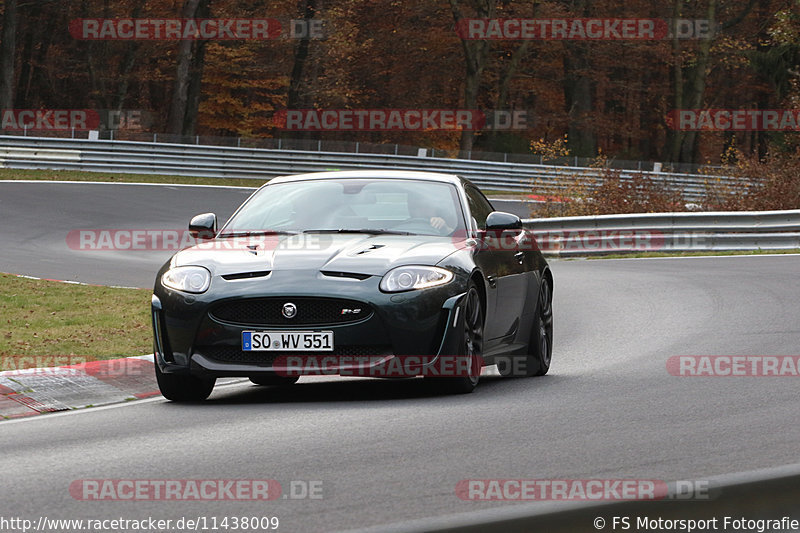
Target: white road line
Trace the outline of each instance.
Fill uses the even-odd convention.
[[[35,183],[66,184],[106,185],[123,185],[146,186],[175,187],[202,188],[234,189],[239,190],[255,190],[259,187],[250,187],[226,185],[179,184],[163,183],[125,182],[82,181],[58,180],[4,180],[0,179],[0,183],[24,183],[28,184]],[[535,203],[533,200],[489,198],[494,201]]]
[[[95,284],[70,280],[63,280],[51,278],[44,278],[8,272],[0,272],[0,274],[14,276],[14,277],[40,281],[45,281],[70,284],[75,285],[97,287],[105,287],[118,289],[141,290],[149,290],[149,287],[134,287],[115,285],[107,285]]]
[[[5,425],[44,420],[49,420],[58,417],[68,416],[119,408],[158,402],[169,402],[163,397],[158,396],[150,398],[131,400],[130,401],[95,407],[89,407],[51,413],[43,413],[24,417],[5,420],[0,420],[0,427]],[[214,390],[224,389],[250,382],[246,379],[242,379],[234,382],[215,385]]]
[[[132,405],[140,405],[146,403],[150,403],[158,401],[167,401],[162,397],[154,397],[152,398],[131,400],[127,402],[95,407],[90,407],[52,413],[39,413],[41,414],[6,420],[0,420],[0,428],[4,425],[21,423],[72,415],[89,412],[93,412],[124,407]]]
[[[669,260],[684,259],[700,259],[723,258],[763,257],[785,257],[800,256],[800,253],[782,253],[760,254],[754,254],[744,251],[740,254],[716,255],[688,256],[682,256],[678,255],[674,256],[654,257],[610,258],[604,258],[600,257],[594,258],[580,258],[581,261],[593,261],[597,260],[610,261],[623,261],[646,260],[661,260],[665,259]],[[575,259],[559,258],[548,258],[548,260],[556,259],[562,261],[569,261]]]
[[[249,187],[225,185],[180,184],[160,183],[124,182],[81,181],[57,180],[4,180],[0,179],[0,183],[21,183],[30,184],[34,183],[65,184],[104,185],[122,185],[145,186],[176,187],[215,188],[245,190],[256,190],[258,187]]]

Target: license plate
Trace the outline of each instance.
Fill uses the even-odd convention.
[[[242,351],[317,351],[324,352],[333,350],[333,331],[245,331],[242,335]]]

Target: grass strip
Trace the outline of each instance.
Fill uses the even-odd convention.
[[[15,369],[14,356],[54,356],[71,355],[86,356],[95,359],[107,359],[152,353],[152,333],[149,310],[151,291],[147,289],[132,289],[70,284],[51,281],[21,278],[10,274],[0,274],[0,370]]]

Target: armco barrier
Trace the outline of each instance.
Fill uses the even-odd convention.
[[[403,155],[300,151],[143,142],[34,137],[0,136],[0,167],[23,169],[67,169],[121,173],[161,174],[221,178],[250,178],[263,181],[281,175],[329,170],[385,169],[434,171],[458,174],[470,179],[483,188],[504,191],[528,191],[539,194],[558,194],[573,183],[598,184],[598,169],[457,159],[422,157]],[[682,192],[685,202],[697,202],[703,198],[708,183],[735,186],[739,180],[730,177],[623,170],[620,175],[627,179],[640,173]]]
[[[556,194],[570,182],[598,182],[596,169],[380,154],[363,154],[280,150],[143,142],[8,136],[0,136],[0,166],[8,168],[69,169],[121,173],[164,174],[223,178],[230,177],[266,180],[279,175],[328,170],[376,169],[423,170],[456,173],[470,179],[485,189],[527,191],[543,194]],[[800,210],[771,212],[681,213],[619,215],[538,219],[526,221],[536,235],[548,237],[544,250],[549,254],[561,256],[593,255],[630,251],[674,251],[783,250],[800,248]],[[682,191],[686,201],[697,201],[704,195],[707,180],[734,186],[738,180],[728,177],[685,174],[642,172]],[[636,231],[641,240],[650,236],[655,244],[645,250],[636,245],[626,247],[626,232]],[[622,171],[623,176],[632,177],[633,171]]]
[[[600,255],[614,253],[655,251],[675,252],[784,250],[800,249],[800,209],[788,211],[656,213],[525,219],[524,224],[536,237],[543,251],[549,255],[565,257]]]

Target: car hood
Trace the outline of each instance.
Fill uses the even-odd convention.
[[[321,234],[301,234],[242,238],[214,239],[178,252],[172,259],[172,266],[199,265],[209,268],[214,275],[227,275],[261,271],[288,270],[317,270],[357,274],[380,275],[397,266],[412,264],[434,265],[460,248],[458,238],[412,235]]]

